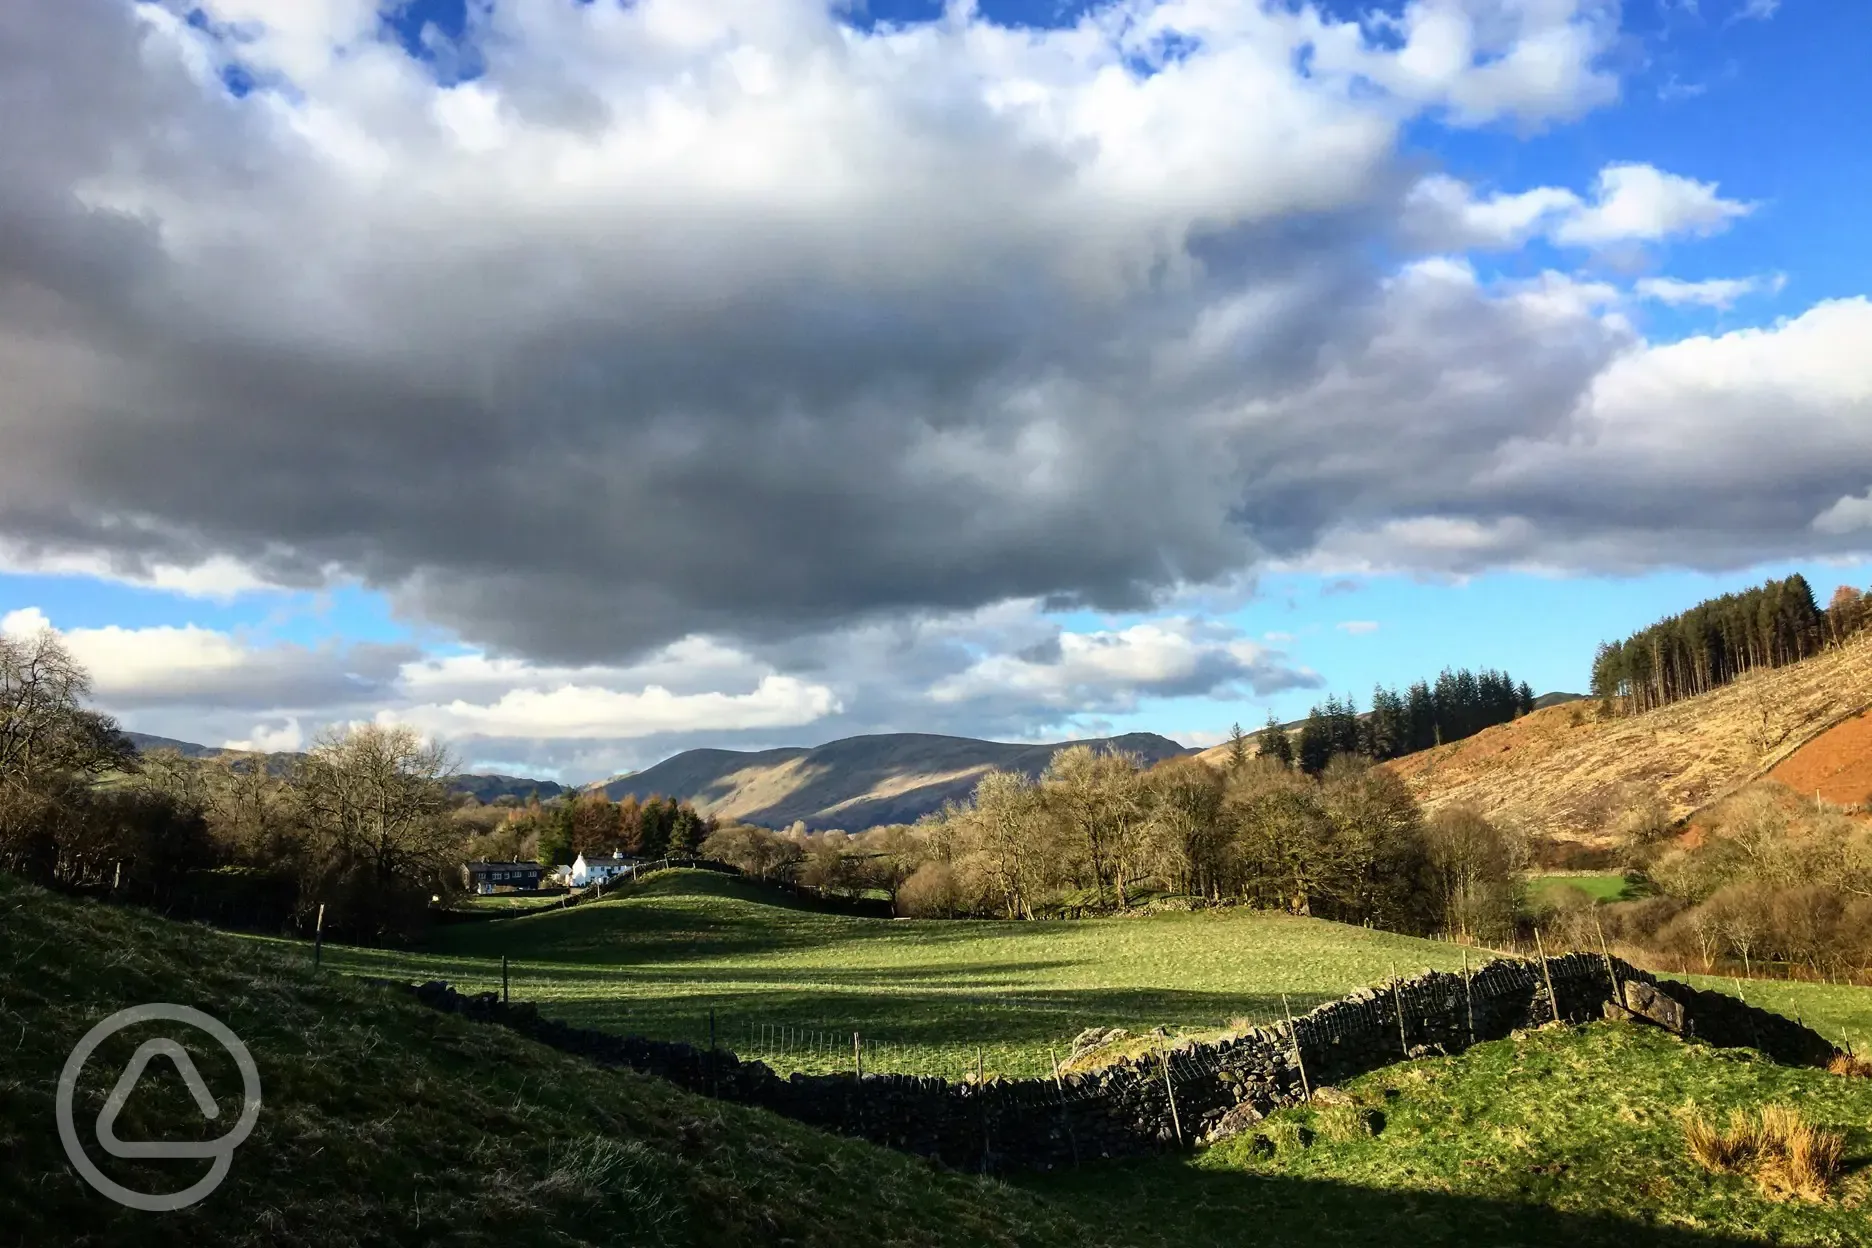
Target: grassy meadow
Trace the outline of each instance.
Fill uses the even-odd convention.
[[[951,1035],[999,1027],[1007,1052],[1027,1055],[1084,1021],[1212,1020],[1281,993],[1336,992],[1346,982],[1461,954],[1443,946],[1276,916],[1228,913],[1115,920],[1023,935],[1024,925],[921,925],[848,919],[748,902],[728,881],[670,876],[630,898],[543,916],[447,929],[453,950],[398,959],[332,948],[316,973],[303,946],[237,937],[131,910],[68,900],[0,878],[0,1022],[11,1048],[0,1078],[0,1213],[18,1242],[93,1245],[275,1244],[994,1245],[1177,1248],[1375,1244],[1581,1246],[1872,1243],[1872,1081],[1775,1066],[1745,1051],[1707,1049],[1652,1030],[1609,1025],[1544,1029],[1453,1057],[1400,1064],[1347,1083],[1351,1104],[1282,1111],[1249,1134],[1193,1154],[999,1182],[940,1172],[920,1161],[557,1054],[502,1030],[439,1014],[338,970],[497,975],[496,945],[522,951],[523,985],[563,991],[552,1011],[655,1019],[655,997],[835,999],[924,1034],[938,1053],[956,1049]],[[262,1073],[265,1108],[220,1191],[185,1212],[158,1216],[125,1212],[84,1187],[67,1165],[50,1122],[57,1071],[78,1035],[114,1009],[150,999],[192,1004],[228,1022],[251,1048]],[[1680,1114],[1786,1103],[1846,1137],[1846,1170],[1825,1200],[1773,1200],[1746,1174],[1710,1174],[1683,1145]],[[209,1134],[177,1079],[150,1076],[128,1103],[120,1134],[133,1140]],[[80,1123],[88,1123],[139,1033],[107,1043],[81,1081]],[[175,1162],[106,1162],[112,1173],[154,1191],[176,1189]],[[229,1086],[226,1058],[182,1032],[212,1088]],[[1007,994],[997,1009],[979,1014],[971,990],[985,980]],[[600,973],[616,993],[575,996]]]
[[[1460,968],[1466,953],[1455,945],[1274,913],[1229,909],[1120,918],[1024,922],[861,919],[775,901],[776,893],[709,871],[672,871],[651,876],[610,899],[535,915],[444,927],[418,952],[327,947],[325,965],[357,974],[446,979],[466,992],[499,987],[501,955],[509,958],[510,994],[569,1022],[609,1030],[705,1044],[712,1009],[719,1043],[785,1071],[849,1069],[853,1031],[864,1037],[867,1068],[961,1078],[981,1065],[987,1075],[1046,1075],[1083,1028],[1113,1026],[1204,1038],[1282,1017],[1285,1001],[1296,1012],[1398,973]],[[1798,1016],[1835,1040],[1872,1053],[1872,989],[1751,980],[1743,989],[1751,1002]],[[1733,981],[1689,975],[1700,986],[1735,992]]]
[[[438,928],[427,950],[417,954],[326,948],[326,965],[363,974],[446,979],[467,991],[499,985],[501,955],[509,957],[510,993],[572,1023],[657,1037],[706,1042],[709,1011],[714,1009],[720,1042],[744,1054],[768,1053],[779,1071],[849,1069],[853,1031],[865,1036],[868,1068],[959,1078],[981,1062],[986,1074],[1044,1075],[1082,1029],[1097,1026],[1203,1035],[1282,1017],[1284,993],[1295,1012],[1398,973],[1459,968],[1465,955],[1457,946],[1273,913],[1228,910],[1075,921],[1004,922],[857,918],[774,904],[775,893],[710,872],[673,871],[651,876],[613,898],[552,913]]]

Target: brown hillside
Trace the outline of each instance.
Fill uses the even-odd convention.
[[[1845,807],[1872,805],[1872,714],[1862,713],[1840,722],[1806,743],[1770,771],[1768,776],[1788,787],[1803,798],[1816,795],[1826,802]]]
[[[838,828],[855,831],[881,824],[909,822],[941,809],[947,801],[967,799],[982,775],[994,767],[1038,776],[1056,752],[1074,743],[1130,751],[1151,763],[1187,753],[1183,746],[1155,734],[1140,733],[1089,741],[1031,745],[922,734],[881,734],[847,738],[810,749],[790,748],[751,753],[714,749],[687,751],[646,770],[605,784],[602,790],[614,800],[630,794],[642,799],[654,794],[688,799],[700,812],[777,828],[802,820],[811,829]]]
[[[1841,801],[1862,802],[1872,787],[1872,724],[1861,713],[1872,707],[1872,635],[1861,635],[1841,647],[1786,669],[1751,674],[1725,688],[1636,717],[1600,719],[1591,702],[1550,707],[1456,743],[1413,754],[1386,764],[1400,775],[1428,810],[1469,801],[1488,814],[1510,818],[1528,830],[1570,839],[1597,839],[1623,804],[1640,789],[1655,789],[1669,802],[1674,817],[1682,818],[1759,775],[1788,768],[1783,780],[1798,791],[1837,789]]]

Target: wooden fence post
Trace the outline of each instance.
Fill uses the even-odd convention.
[[[708,1020],[709,1032],[709,1068],[711,1095],[718,1095],[717,1062],[716,1058],[717,1044],[716,1021],[715,1010],[711,1007]]]
[[[1310,1101],[1311,1097],[1310,1086],[1306,1072],[1297,1026],[1285,993],[1281,993],[1281,997],[1294,1049],[1296,1064],[1300,1075],[1305,1099]]]
[[[321,903],[318,910],[315,926],[315,970],[319,967],[322,959],[322,939],[323,923],[325,912],[325,904]]]
[[[1401,1055],[1408,1060],[1409,1054],[1402,996],[1402,981],[1397,975],[1394,963],[1391,968],[1394,1003],[1398,1023]]]
[[[1464,947],[1462,957],[1468,1039],[1471,1047],[1475,1044],[1475,1037],[1473,1015],[1472,985],[1466,947]]]
[[[856,1076],[861,1083],[863,1075],[861,1040],[859,1032],[853,1031],[853,1047]]]
[[[1546,986],[1554,1021],[1562,1021],[1548,963],[1539,929],[1535,927],[1534,932],[1537,949],[1540,957],[1543,976],[1545,980]]]
[[[509,1002],[509,972],[508,955],[502,954],[502,980],[501,999],[503,1006]]]
[[[1597,914],[1595,913],[1595,927],[1611,985],[1613,1001],[1622,1006],[1623,1004],[1618,978],[1603,931],[1603,927]]]
[[[1160,1042],[1159,1054],[1168,1102],[1176,1138],[1179,1148],[1183,1143],[1183,1138],[1166,1051]]]

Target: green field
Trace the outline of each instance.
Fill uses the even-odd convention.
[[[253,1244],[1005,1245],[1152,1248],[1393,1244],[1713,1247],[1755,1243],[1872,1244],[1872,1081],[1775,1066],[1745,1051],[1712,1049],[1618,1024],[1540,1030],[1448,1058],[1401,1064],[1352,1081],[1345,1090],[1380,1117],[1376,1136],[1344,1131],[1345,1109],[1286,1110],[1258,1128],[1276,1147],[1264,1156],[1248,1136],[1190,1155],[998,1182],[941,1173],[919,1161],[557,1054],[502,1030],[439,1014],[332,969],[489,971],[470,951],[398,959],[331,949],[319,974],[301,945],[236,937],[126,909],[67,901],[0,877],[0,1019],[10,1050],[0,1073],[0,1217],[19,1242],[152,1245]],[[1028,937],[1023,925],[866,922],[752,903],[729,882],[672,878],[631,898],[563,913],[449,929],[450,944],[493,942],[559,956],[527,985],[570,987],[603,970],[629,991],[801,993],[806,979],[928,1030],[940,1051],[955,1018],[1021,1032],[1015,995],[1116,1013],[1140,1000],[1140,983],[1184,975],[1145,1015],[1204,1019],[1242,1003],[1450,954],[1448,947],[1278,916],[1221,913],[1078,924]],[[50,1126],[56,1073],[79,1034],[122,1005],[155,1000],[197,1005],[236,1028],[264,1073],[265,1109],[221,1191],[185,1212],[154,1217],[117,1209],[78,1182]],[[1675,1115],[1690,1104],[1715,1112],[1785,1102],[1847,1135],[1849,1171],[1828,1202],[1771,1202],[1744,1176],[1711,1176],[1687,1159]],[[130,1100],[119,1132],[127,1138],[178,1138],[203,1124],[177,1080],[149,1078]],[[89,1123],[136,1036],[123,1036],[87,1072],[79,1120]],[[1006,986],[1011,997],[986,1017],[956,1006],[979,975]],[[560,1005],[652,1017],[649,999],[565,996]],[[113,1173],[173,1191],[173,1162],[122,1162]],[[1852,990],[1783,985],[1852,1016]],[[213,1087],[226,1084],[226,1061],[211,1045],[195,1057]],[[1041,1010],[1039,1032],[1077,1024]]]
[[[1466,953],[1458,946],[1281,914],[1235,909],[1076,921],[922,921],[855,918],[773,901],[777,894],[719,873],[672,871],[648,878],[616,898],[533,916],[443,927],[419,953],[326,948],[326,966],[357,973],[450,981],[466,992],[500,986],[500,955],[509,957],[510,992],[569,1022],[609,1030],[706,1044],[712,1009],[719,1043],[785,1071],[848,1069],[854,1031],[864,1038],[867,1068],[958,1078],[973,1072],[979,1057],[986,1074],[1045,1075],[1083,1028],[1112,1026],[1206,1037],[1283,1017],[1283,993],[1295,1012],[1399,973],[1460,968]],[[1745,990],[1755,1003],[1801,1017],[1834,1040],[1872,1052],[1872,990],[1813,984],[1752,981]],[[1684,976],[1700,985],[1733,992],[1731,981]]]
[[[500,955],[510,957],[511,993],[573,1023],[649,1036],[705,1042],[713,1009],[720,1042],[746,1054],[771,1052],[777,1028],[788,1047],[770,1060],[780,1070],[849,1068],[853,1031],[865,1037],[869,1068],[960,1077],[981,1061],[987,1074],[1044,1075],[1082,1029],[1095,1026],[1205,1034],[1282,1017],[1282,993],[1296,1012],[1392,974],[1460,967],[1464,954],[1457,946],[1277,914],[1236,909],[1128,918],[1024,923],[856,918],[772,903],[775,894],[746,882],[707,872],[674,871],[651,876],[620,897],[536,916],[438,929],[428,951],[416,955],[326,948],[326,965],[367,974],[446,979],[467,991],[498,985]]]

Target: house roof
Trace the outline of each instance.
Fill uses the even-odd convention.
[[[543,867],[538,862],[501,862],[477,861],[463,864],[468,871],[479,873],[497,871],[544,871]]]

